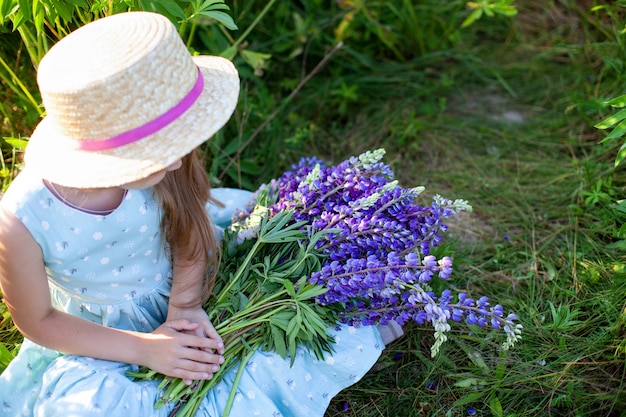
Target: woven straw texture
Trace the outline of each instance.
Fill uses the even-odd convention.
[[[41,61],[38,72],[38,82],[47,116],[36,127],[26,149],[25,162],[27,167],[38,171],[43,178],[61,185],[80,188],[112,187],[139,180],[172,164],[208,139],[228,121],[237,103],[239,84],[237,72],[231,62],[220,57],[202,56],[191,57],[171,22],[159,14],[143,12],[129,12],[103,18],[80,28],[57,43]],[[136,142],[113,149],[101,151],[84,151],[76,148],[80,141],[106,139],[140,126],[157,118],[179,103],[195,85],[198,67],[204,79],[204,89],[198,100],[180,117],[159,131]]]

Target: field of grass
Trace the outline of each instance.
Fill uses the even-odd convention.
[[[301,156],[313,154],[335,162],[369,149],[385,147],[387,159],[403,186],[425,185],[427,193],[468,200],[474,212],[457,216],[451,221],[446,244],[440,249],[454,257],[455,271],[449,284],[474,296],[486,295],[517,314],[524,328],[522,341],[508,352],[499,351],[500,335],[484,330],[454,331],[436,358],[431,358],[432,331],[408,324],[404,337],[387,349],[373,372],[334,399],[326,416],[390,417],[453,416],[626,416],[626,211],[617,204],[626,196],[626,169],[613,166],[620,142],[599,143],[606,134],[593,126],[612,112],[603,102],[625,93],[626,53],[624,46],[624,2],[616,1],[603,8],[600,2],[519,0],[517,16],[483,18],[458,34],[450,30],[461,23],[450,8],[436,1],[419,2],[423,7],[410,7],[411,1],[389,1],[401,11],[413,10],[419,14],[393,13],[387,24],[398,24],[393,30],[382,24],[384,2],[332,2],[324,12],[321,1],[297,2],[300,7],[278,2],[250,38],[249,48],[273,54],[266,67],[257,70],[257,75],[239,58],[244,86],[240,108],[226,130],[212,143],[210,172],[215,181],[252,188],[276,175]],[[6,362],[20,340],[5,311],[0,327],[0,339],[8,350],[0,358]],[[263,7],[255,2],[232,2],[236,22],[249,22]],[[349,27],[343,44],[335,50],[330,39],[345,20]],[[313,77],[299,85],[306,73]]]
[[[433,337],[417,327],[408,329],[406,337],[386,352],[383,369],[370,375],[336,401],[331,416],[626,416],[626,373],[624,349],[626,309],[626,258],[622,247],[624,214],[615,208],[616,201],[624,198],[625,169],[612,167],[617,148],[597,144],[605,135],[592,127],[605,114],[601,102],[623,92],[623,74],[609,68],[599,42],[594,44],[581,29],[582,8],[552,1],[539,13],[540,3],[519,2],[520,13],[501,42],[472,45],[467,61],[449,62],[438,75],[453,85],[446,94],[430,98],[432,112],[419,114],[424,101],[406,97],[372,105],[383,110],[363,110],[362,120],[343,133],[347,138],[371,138],[357,147],[386,146],[394,167],[404,183],[425,185],[430,191],[469,200],[475,211],[456,220],[450,229],[451,247],[457,268],[454,280],[456,287],[476,295],[487,294],[518,314],[524,326],[524,340],[510,352],[499,352],[486,333],[457,333],[436,359],[430,359],[428,349]],[[400,142],[393,139],[395,132],[403,132]]]

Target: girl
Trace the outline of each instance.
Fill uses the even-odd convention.
[[[4,416],[167,416],[175,404],[153,408],[160,395],[155,381],[133,382],[124,375],[143,364],[165,375],[190,381],[211,378],[223,362],[223,343],[201,306],[210,289],[219,257],[215,222],[224,226],[235,207],[244,205],[250,194],[233,190],[215,189],[210,197],[208,179],[195,149],[225,124],[236,106],[239,88],[238,74],[230,61],[217,57],[191,57],[170,21],[156,13],[134,12],[106,17],[82,27],[56,44],[39,65],[38,82],[47,115],[35,129],[25,153],[25,167],[11,185],[0,205],[0,282],[5,302],[24,340],[19,353],[0,377],[0,414]],[[345,327],[336,332],[336,353],[322,361],[301,350],[293,365],[271,352],[256,351],[237,386],[238,391],[231,416],[322,416],[332,396],[356,381],[375,363],[384,345],[377,328],[370,326],[357,329]],[[233,384],[235,367],[204,399],[197,415],[220,416]],[[212,197],[226,202],[224,208],[209,203]]]

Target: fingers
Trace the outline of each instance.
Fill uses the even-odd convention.
[[[193,322],[187,319],[177,319],[166,322],[168,327],[179,332],[186,332],[189,334],[194,334],[202,337],[206,336],[207,340],[211,341],[209,345],[205,346],[197,346],[198,348],[203,349],[215,350],[220,354],[224,354],[224,346],[222,338],[209,321],[207,320],[200,323]]]
[[[186,319],[179,319],[175,320],[171,320],[164,323],[168,327],[179,332],[190,331],[194,331],[199,328],[199,324]]]
[[[223,355],[225,351],[225,349],[222,343],[222,347],[216,349],[216,352],[221,355]]]
[[[186,353],[184,359],[183,359],[200,365],[192,368],[194,370],[200,369],[207,372],[218,372],[220,365],[224,363],[224,357],[218,354],[209,352],[204,350],[193,349],[189,349]]]
[[[222,340],[220,335],[219,334],[215,329],[211,323],[207,321],[204,326],[204,331],[207,337],[214,339],[216,339],[221,341]]]
[[[194,335],[186,334],[183,343],[187,346],[209,352],[215,351],[221,355],[224,350],[224,345],[220,337],[219,339],[210,338],[203,336]]]
[[[185,385],[191,385],[193,381],[209,380],[213,378],[214,374],[212,373],[197,372],[193,372],[183,369],[176,369],[170,376],[174,378],[179,378],[184,380]]]
[[[161,327],[163,332],[167,333],[171,337],[178,340],[181,345],[210,352],[216,351],[220,355],[224,353],[224,344],[220,336],[213,330],[214,337],[206,337],[204,329],[206,326],[199,328],[200,324],[192,322],[186,319],[178,319],[167,322]],[[170,329],[169,331],[165,329]]]
[[[223,354],[225,348],[221,338],[210,324],[193,322],[188,319],[175,319],[167,322],[154,332],[157,336],[161,335],[166,337],[157,337],[157,341],[163,344],[163,350],[156,352],[156,361],[165,368],[158,370],[169,376],[183,379],[188,385],[194,380],[204,380],[211,379],[225,361]],[[162,356],[166,351],[170,351],[166,356],[169,366],[164,363]]]
[[[197,364],[191,361],[180,365],[184,367],[174,369],[170,376],[173,377],[183,379],[186,385],[192,384],[192,381],[204,380],[208,380],[213,378],[215,373],[219,370],[219,366],[214,372],[212,369],[207,370],[201,369],[197,370],[193,369]]]
[[[222,354],[224,353],[224,346],[223,341],[221,337],[217,332],[211,324],[204,326],[204,333],[208,339],[213,341],[215,345],[213,348],[217,353]]]
[[[211,379],[214,375],[220,369],[220,365],[224,363],[224,358],[220,355],[207,352],[203,350],[193,349],[185,349],[185,357],[178,360],[172,376],[184,379],[186,384],[190,384],[192,380],[204,380]]]
[[[211,365],[211,368],[201,368],[205,371],[210,372],[216,372],[221,364],[224,363],[224,358],[222,355],[224,351],[224,346],[221,340],[210,339],[203,336],[185,334],[181,336],[180,342],[185,348],[179,357],[201,364]]]

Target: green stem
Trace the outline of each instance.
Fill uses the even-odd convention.
[[[259,306],[247,307],[241,311],[238,312],[229,318],[221,322],[215,326],[216,330],[228,330],[230,325],[234,326],[233,322],[237,321],[241,317],[254,317],[252,313],[259,313],[265,311],[274,307],[279,306],[289,300],[285,300],[271,301],[275,298],[282,296],[287,290],[283,290],[277,293],[276,293],[269,297],[262,300]]]
[[[19,78],[12,70],[4,60],[0,56],[0,65],[8,72],[10,79],[2,77],[11,87],[14,92],[24,99],[41,115],[42,111],[40,107],[38,102],[32,96],[29,91]]]
[[[17,29],[26,47],[26,49],[31,59],[31,62],[36,69],[40,60],[40,54],[37,48],[37,44],[36,37],[24,26],[26,25],[22,25]]]
[[[221,333],[222,337],[226,337],[231,333],[239,330],[243,328],[260,324],[268,320],[272,316],[281,311],[287,308],[289,306],[283,305],[272,310],[259,317],[258,317],[253,320],[246,321],[242,321],[235,323],[230,322],[230,326],[227,327],[227,331]],[[225,330],[222,328],[215,328],[219,333],[219,330]]]
[[[191,27],[190,28],[188,37],[186,45],[188,49],[191,47],[191,43],[193,39],[197,25],[197,20],[195,19],[193,19],[191,23]]]
[[[256,351],[256,349],[251,349],[249,353],[241,360],[233,385],[223,412],[222,417],[228,417],[232,408],[233,403],[235,398],[238,386],[246,366],[248,362],[251,357]]]
[[[229,295],[229,291],[236,282],[240,279],[243,272],[246,268],[240,266],[237,270],[234,277],[230,282],[228,286],[221,290],[220,295],[216,302],[217,306],[218,305],[224,302],[226,297]],[[246,258],[242,264],[242,266],[247,266],[250,262],[256,253],[258,249],[261,245],[262,241],[258,239],[247,255]]]
[[[11,118],[7,111],[7,110],[4,103],[0,103],[0,111],[4,117],[7,121],[11,120]],[[15,137],[16,136],[14,127],[12,123],[7,123],[7,127],[10,129],[10,133],[11,137]],[[0,161],[1,165],[0,169],[4,172],[6,169],[6,165],[4,159],[4,158],[0,152]]]
[[[270,0],[261,12],[238,39],[237,39],[229,49],[236,49],[247,37],[253,29],[257,26],[260,21],[270,9],[273,4],[276,0]]]
[[[42,33],[37,36],[37,49],[38,53],[36,66],[37,65],[38,68],[39,63],[43,57],[47,52],[49,50],[49,46],[47,36],[44,34],[46,33]]]
[[[187,10],[184,15],[189,16],[181,22],[178,33],[181,38],[183,38],[183,35],[186,29],[187,23],[189,19],[193,18],[193,13],[190,17],[190,13],[189,10],[193,10],[191,4],[188,8],[188,12]],[[189,45],[190,41],[189,39],[186,44]]]
[[[227,365],[223,366],[218,373],[214,375],[213,379],[203,381],[193,392],[187,393],[187,402],[176,414],[177,417],[191,417],[195,416],[201,401],[207,394],[221,380],[221,376],[229,371],[236,364],[234,360]],[[235,392],[246,363],[248,362],[250,358],[257,350],[259,345],[259,341],[255,339],[251,344],[247,345],[243,343],[236,345],[233,349],[232,355],[227,352],[223,356],[232,356],[233,358],[240,356],[240,352],[248,347],[249,351],[246,355],[242,357],[238,371],[232,389]],[[230,396],[225,409],[229,412],[232,406],[232,402]],[[183,396],[176,398],[169,398],[168,401],[180,401]]]

